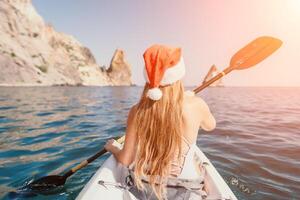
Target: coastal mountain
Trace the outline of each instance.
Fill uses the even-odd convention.
[[[44,22],[43,18],[38,14],[32,4],[31,0],[0,0],[0,85],[8,86],[65,85],[95,85],[99,86],[114,85],[132,85],[130,65],[126,62],[123,50],[117,49],[114,54],[109,68],[98,65],[91,51],[72,36],[57,31],[50,25]]]

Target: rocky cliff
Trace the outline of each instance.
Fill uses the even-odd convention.
[[[41,16],[37,13],[30,0],[0,0],[0,85],[14,86],[25,85],[97,85],[101,86],[110,85],[132,85],[130,65],[125,60],[124,55],[124,51],[117,49],[113,57],[109,68],[101,67],[97,64],[93,55],[89,49],[85,47],[73,37],[64,33],[56,32],[52,26],[45,23]]]

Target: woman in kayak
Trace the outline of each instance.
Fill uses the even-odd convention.
[[[146,79],[146,83],[140,100],[136,105],[132,107],[129,113],[127,122],[126,137],[123,149],[120,149],[114,144],[114,140],[109,140],[104,147],[114,155],[118,162],[129,168],[130,173],[134,180],[134,186],[129,190],[139,199],[201,199],[202,195],[203,179],[203,175],[199,170],[199,166],[195,158],[196,142],[199,128],[209,131],[213,130],[216,126],[216,122],[207,105],[201,98],[194,96],[192,92],[185,93],[183,85],[181,81],[185,73],[185,68],[180,48],[173,48],[161,45],[153,45],[144,52],[145,67],[144,74]]]

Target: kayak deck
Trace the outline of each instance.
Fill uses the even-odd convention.
[[[110,199],[119,200],[118,199],[131,200],[137,199],[129,192],[117,186],[119,182],[122,182],[125,177],[124,176],[121,169],[121,166],[112,155],[103,163],[103,164],[97,171],[85,186],[79,194],[76,199],[79,200],[87,200],[106,199],[104,198]],[[208,195],[206,199],[213,200],[211,199],[226,200],[237,200],[237,198],[209,160],[201,150],[197,148],[196,154],[204,164],[205,172],[204,188]],[[98,183],[99,181],[103,181],[106,183],[105,186]]]

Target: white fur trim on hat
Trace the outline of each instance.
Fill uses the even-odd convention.
[[[161,86],[168,85],[174,83],[179,80],[182,79],[185,74],[185,66],[184,62],[183,57],[181,57],[179,62],[174,66],[167,69],[164,74],[160,84]]]
[[[169,68],[166,70],[160,83],[161,87],[162,86],[168,85],[174,83],[179,80],[182,79],[185,74],[185,66],[184,62],[183,57],[181,57],[179,62],[174,66]],[[143,74],[146,81],[147,82],[149,83],[149,80],[146,69],[144,67],[144,71]]]
[[[148,90],[147,94],[147,98],[148,97],[153,100],[155,101],[160,99],[162,96],[162,92],[159,88],[155,87],[157,88],[152,88]]]

